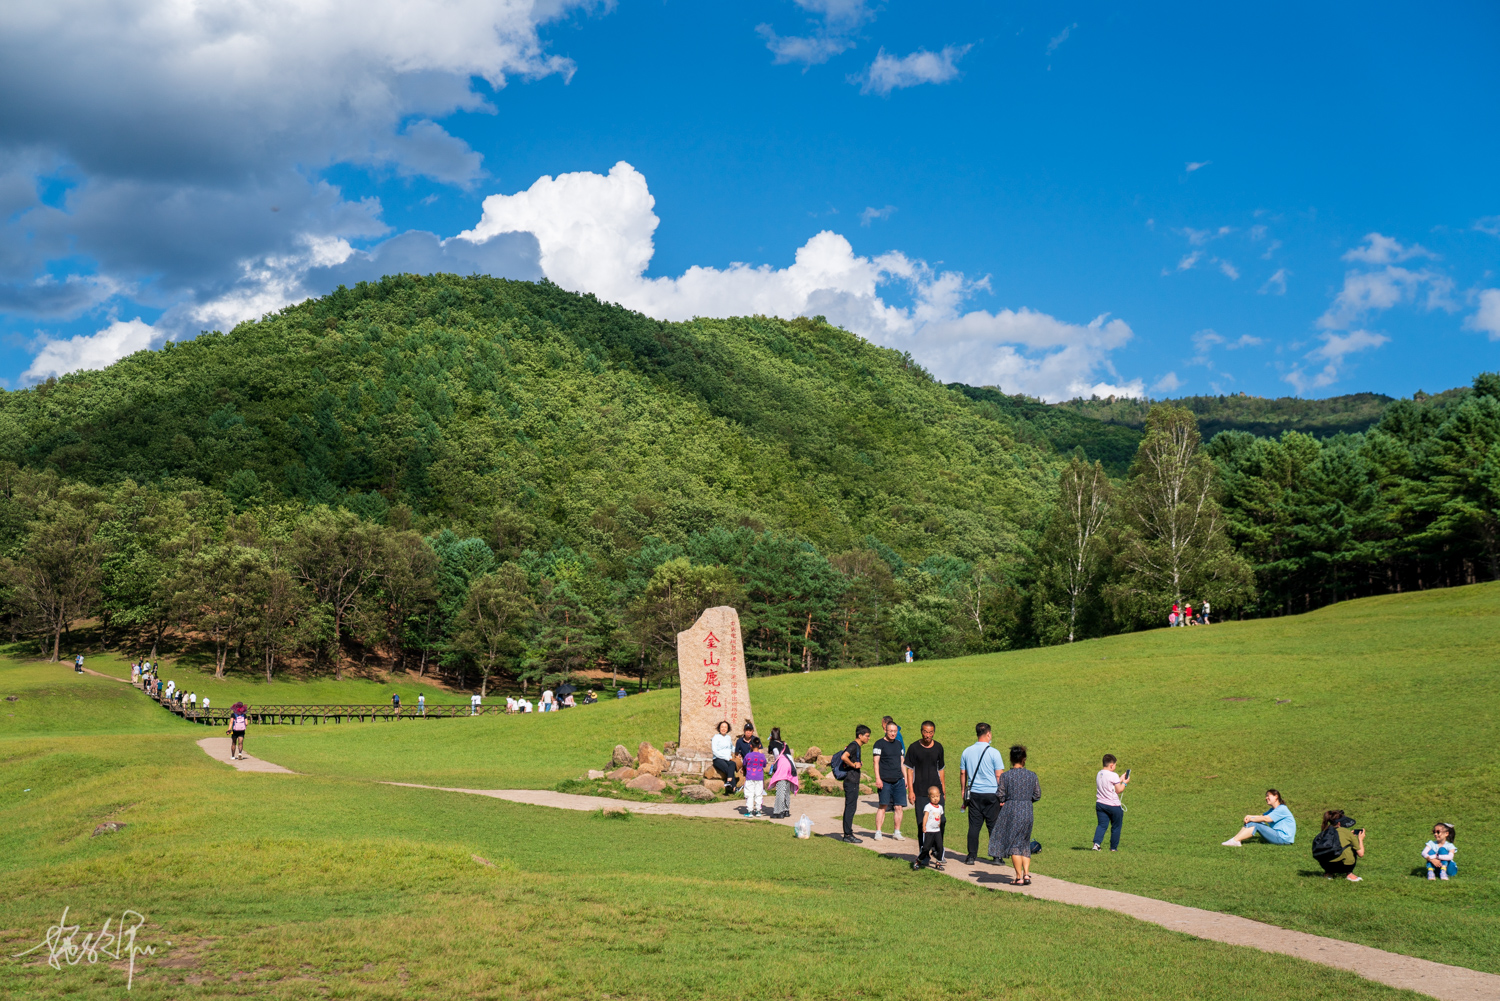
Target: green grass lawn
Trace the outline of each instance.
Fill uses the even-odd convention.
[[[613,819],[373,784],[376,778],[473,787],[551,787],[605,761],[613,744],[675,738],[676,692],[658,692],[549,715],[253,729],[246,750],[305,773],[295,777],[233,773],[192,746],[204,730],[173,718],[125,686],[55,665],[9,664],[0,668],[11,702],[0,702],[0,867],[8,887],[0,912],[7,955],[33,944],[65,904],[88,921],[128,906],[147,914],[178,966],[152,969],[135,987],[143,997],[606,997],[1242,997],[1394,996],[1397,992],[1293,960],[1199,942],[1121,917],[983,891],[819,839],[799,843],[782,828],[670,818]],[[855,725],[891,712],[912,736],[922,718],[935,719],[953,765],[979,717],[994,725],[998,743],[1027,742],[1045,794],[1037,806],[1037,872],[1234,913],[1462,966],[1500,972],[1500,897],[1494,889],[1497,673],[1500,585],[1347,602],[1304,617],[1143,634],[964,660],[751,681],[760,726],[780,725],[796,748],[841,746]],[[1342,806],[1370,830],[1362,884],[1322,880],[1308,852],[1318,813]],[[1135,769],[1121,854],[1091,853],[1093,773],[1107,750]],[[0,980],[9,996],[115,996],[119,974],[87,965],[62,971],[9,963]],[[1282,789],[1300,822],[1297,845],[1219,848],[1270,785]],[[1432,821],[1458,826],[1460,879],[1435,885],[1412,875]],[[106,818],[131,825],[114,835],[88,836]],[[963,850],[963,817],[949,823],[948,845]]]

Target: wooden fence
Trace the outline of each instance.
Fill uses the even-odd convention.
[[[320,705],[249,705],[246,714],[249,722],[259,724],[316,724],[328,722],[453,718],[481,715],[507,714],[504,704],[476,707],[465,704],[435,704],[419,708],[416,704],[404,704],[399,707],[383,704],[324,704]],[[188,721],[205,725],[229,727],[230,707],[193,708],[163,696],[158,698],[153,689],[147,694],[164,708]]]

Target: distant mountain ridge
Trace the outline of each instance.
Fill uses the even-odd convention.
[[[1159,400],[1126,397],[1082,398],[1051,404],[1021,394],[1009,395],[996,388],[950,383],[949,388],[983,405],[981,409],[1012,419],[1018,440],[1049,446],[1064,455],[1080,447],[1089,459],[1101,461],[1112,475],[1123,476],[1137,447],[1149,408],[1159,402],[1190,409],[1196,416],[1205,442],[1223,431],[1235,430],[1273,439],[1292,429],[1321,439],[1344,433],[1361,433],[1373,427],[1397,399],[1380,393],[1359,393],[1321,399],[1291,397],[1269,398],[1244,395],[1198,396]],[[1441,409],[1461,400],[1470,389],[1460,386],[1434,395],[1419,391],[1411,399],[1424,406]]]

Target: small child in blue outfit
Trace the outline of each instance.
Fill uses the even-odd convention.
[[[1453,843],[1456,832],[1452,825],[1442,822],[1435,824],[1433,831],[1433,840],[1427,842],[1421,854],[1427,863],[1427,880],[1439,879],[1446,880],[1457,873],[1454,859],[1456,848]]]

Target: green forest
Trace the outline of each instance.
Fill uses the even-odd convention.
[[[1174,601],[1211,602],[1215,617],[1287,614],[1356,595],[1458,584],[1500,576],[1500,376],[1478,375],[1472,387],[1418,400],[1373,398],[1374,417],[1358,431],[1298,426],[1260,437],[1244,423],[1277,415],[1165,402],[1143,407],[1134,424],[1113,411],[1046,404],[935,380],[908,355],[875,346],[818,318],[747,317],[664,323],[551,285],[480,277],[402,275],[343,289],[242,325],[0,396],[0,553],[5,561],[3,615],[13,640],[48,658],[66,655],[82,634],[137,657],[186,652],[225,672],[345,673],[400,668],[439,673],[465,687],[526,686],[603,668],[656,684],[675,678],[675,637],[708,604],[739,608],[751,671],[769,673],[894,662],[907,647],[925,658],[1047,644],[1164,624]],[[1231,418],[1241,423],[1208,437],[1201,429]],[[1364,409],[1321,410],[1349,422]]]

